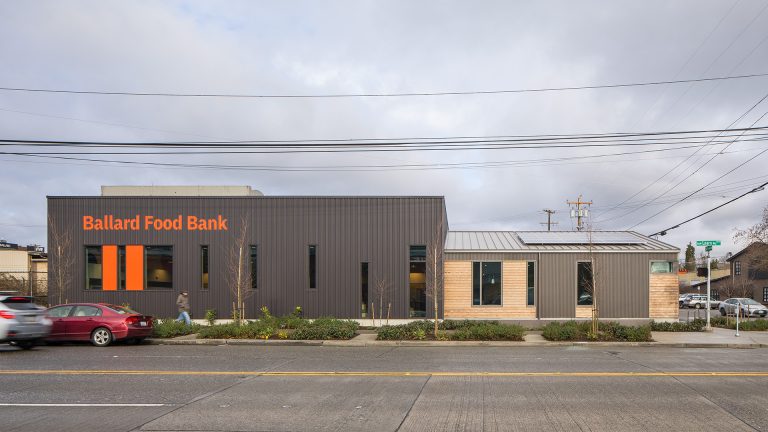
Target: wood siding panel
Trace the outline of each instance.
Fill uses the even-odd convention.
[[[536,307],[526,307],[526,281],[527,261],[503,261],[502,268],[502,306],[472,306],[472,261],[446,261],[444,278],[445,298],[444,302],[445,318],[450,319],[478,318],[491,319],[505,319],[536,318]]]
[[[649,286],[649,317],[660,319],[673,319],[677,320],[679,316],[678,289],[678,277],[675,272],[670,274],[651,274]]]

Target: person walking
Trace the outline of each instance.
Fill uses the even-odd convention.
[[[181,292],[177,298],[176,303],[180,312],[179,316],[176,321],[184,321],[188,325],[192,324],[191,323],[189,312],[189,298],[187,290]]]

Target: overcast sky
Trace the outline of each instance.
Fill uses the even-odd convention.
[[[768,73],[768,1],[593,1],[565,2],[333,1],[84,2],[5,1],[0,4],[0,87],[18,87],[145,92],[291,94],[469,91],[593,85]],[[426,97],[317,99],[193,99],[0,92],[0,133],[2,139],[35,139],[128,141],[377,138],[594,133],[725,128],[768,93],[768,77],[713,82],[564,92]],[[100,185],[250,185],[268,195],[444,195],[451,229],[520,230],[542,229],[543,208],[556,209],[557,229],[573,229],[565,201],[580,196],[594,202],[592,214],[597,229],[627,229],[680,197],[708,183],[763,149],[766,142],[737,143],[674,190],[666,191],[712,155],[692,157],[675,172],[630,201],[636,203],[668,192],[656,202],[624,216],[631,208],[605,212],[646,186],[694,152],[690,149],[639,156],[584,160],[579,163],[469,169],[367,172],[279,172],[158,168],[50,160],[0,155],[0,237],[12,242],[45,244],[45,195],[98,195]],[[184,156],[183,162],[269,166],[380,165],[445,162],[508,161],[598,154],[604,149],[549,149],[307,155]],[[702,193],[634,228],[645,235],[675,224],[768,180],[768,155],[764,155],[727,176]],[[753,194],[661,238],[679,247],[698,239],[724,240],[716,255],[739,249],[732,242],[733,228],[755,224],[768,200],[768,191]],[[119,156],[121,160],[179,162],[180,156]],[[735,126],[747,127],[768,110],[766,100]],[[756,125],[768,126],[768,115]]]

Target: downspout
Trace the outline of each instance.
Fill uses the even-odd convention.
[[[535,292],[535,297],[536,305],[535,303],[536,311],[536,318],[540,320],[540,290],[541,286],[540,281],[540,272],[541,252],[537,253],[536,269]]]

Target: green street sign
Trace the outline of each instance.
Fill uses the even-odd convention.
[[[721,242],[717,240],[704,240],[702,241],[698,241],[696,242],[696,246],[720,246]]]
[[[705,250],[708,252],[712,251],[713,246],[709,245],[705,247]]]

